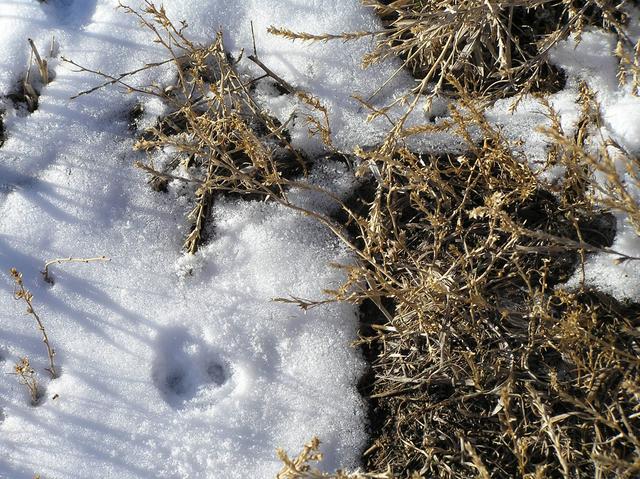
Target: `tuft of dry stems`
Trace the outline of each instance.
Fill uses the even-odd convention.
[[[268,29],[272,34],[293,40],[310,41],[355,40],[372,35],[375,40],[373,49],[364,57],[362,63],[366,67],[391,57],[400,57],[404,65],[395,72],[394,76],[404,68],[410,70],[418,80],[413,93],[419,95],[434,95],[456,92],[449,80],[452,76],[467,91],[491,99],[537,90],[550,91],[562,88],[563,75],[549,63],[548,53],[552,47],[571,36],[579,40],[585,27],[595,25],[614,31],[618,39],[618,56],[620,60],[620,80],[624,81],[631,74],[635,91],[638,84],[639,45],[633,45],[624,30],[627,19],[624,0],[502,0],[495,2],[476,0],[363,0],[363,4],[373,9],[382,20],[384,28],[378,31],[317,34],[312,34],[275,27]],[[394,104],[408,102],[408,93],[385,108],[377,109],[378,115]],[[383,85],[368,101],[382,89]]]
[[[41,396],[41,392],[38,384],[35,370],[33,370],[27,357],[22,357],[14,367],[14,373],[18,378],[19,382],[26,387],[29,393],[32,406],[36,406]]]
[[[640,40],[638,40],[633,48],[629,48],[622,40],[618,40],[615,51],[615,55],[618,59],[619,65],[617,77],[618,77],[619,84],[623,86],[629,84],[634,95],[640,95]]]
[[[48,336],[41,319],[34,309],[33,304],[33,294],[25,288],[21,273],[14,268],[9,271],[14,282],[14,299],[23,301],[27,306],[26,311],[36,322],[38,329],[41,333],[43,342],[46,348],[49,362],[49,366],[46,370],[54,380],[58,375],[54,362],[55,352],[50,343]]]
[[[393,479],[390,471],[385,473],[375,474],[357,472],[353,473],[347,473],[339,470],[334,473],[325,473],[314,467],[314,463],[318,463],[322,460],[323,456],[319,451],[320,441],[315,436],[309,443],[305,444],[300,453],[294,458],[290,458],[284,450],[278,448],[277,455],[284,465],[275,479]]]

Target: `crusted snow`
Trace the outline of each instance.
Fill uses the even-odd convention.
[[[308,218],[273,204],[219,200],[215,205],[215,237],[193,257],[180,254],[185,227],[185,208],[174,195],[154,193],[133,165],[132,136],[127,130],[127,115],[136,99],[112,87],[70,102],[69,97],[100,82],[94,75],[74,72],[59,56],[108,73],[126,72],[166,55],[143,29],[112,0],[0,1],[0,97],[12,93],[29,63],[28,37],[47,55],[53,36],[58,54],[49,60],[56,79],[43,89],[38,110],[29,115],[3,100],[6,141],[0,150],[0,275],[3,291],[0,300],[0,478],[136,477],[273,477],[282,465],[274,454],[279,446],[294,454],[314,435],[322,437],[326,468],[355,467],[365,442],[365,407],[356,387],[364,363],[351,343],[356,337],[357,310],[346,304],[323,305],[305,313],[294,305],[273,302],[272,298],[294,296],[321,300],[324,289],[338,287],[343,273],[329,264],[353,261],[347,250],[325,229]],[[371,27],[374,17],[356,2],[340,2],[342,13],[328,15],[317,25],[318,11],[327,5],[297,5],[288,15],[273,2],[186,1],[165,3],[170,17],[190,23],[190,35],[202,41],[210,39],[219,25],[224,25],[230,52],[250,45],[250,20],[254,19],[263,60],[293,79],[300,74],[305,87],[326,86],[328,104],[352,101],[341,85],[363,74],[351,65],[351,55],[360,56],[362,46],[337,54],[317,47],[315,55],[301,55],[290,42],[266,40],[265,23],[282,17],[303,28],[328,26],[338,19],[345,30]],[[55,349],[61,376],[51,382],[47,377],[45,350],[33,320],[11,295],[10,267],[20,269]],[[12,373],[16,360],[28,355],[46,392],[41,405],[30,407],[27,391]],[[311,176],[320,183],[339,179],[337,194],[348,192],[354,182],[339,164],[326,164]],[[109,256],[109,263],[65,264],[52,267],[53,287],[43,281],[40,273],[47,258]],[[137,76],[140,83],[169,81],[172,73],[167,69]],[[300,192],[300,201],[323,211],[331,207],[324,199]],[[147,121],[163,111],[158,102],[146,101]]]

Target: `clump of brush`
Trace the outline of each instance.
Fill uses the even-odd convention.
[[[436,95],[444,93],[455,93],[456,89],[449,80],[451,76],[468,91],[479,97],[496,98],[532,91],[556,91],[563,87],[564,75],[550,64],[548,52],[559,42],[572,36],[578,40],[586,27],[598,26],[614,32],[619,41],[618,50],[621,61],[621,75],[632,73],[637,76],[638,46],[631,43],[625,29],[628,20],[624,2],[617,0],[598,1],[592,0],[504,0],[497,2],[485,2],[478,0],[395,0],[389,1],[363,0],[364,4],[372,8],[382,20],[383,28],[377,31],[317,34],[310,34],[271,26],[270,32],[289,39],[307,41],[354,40],[367,36],[374,36],[374,47],[363,59],[362,64],[366,67],[392,57],[400,57],[404,66],[419,80],[412,93],[422,95]],[[395,100],[394,104],[406,101],[405,97]]]
[[[267,114],[254,100],[251,91],[253,82],[268,76],[285,86],[309,108],[318,111],[320,120],[310,114],[308,120],[315,131],[330,142],[325,109],[314,97],[287,84],[253,55],[250,59],[267,73],[255,79],[239,72],[239,58],[234,59],[225,48],[222,32],[218,32],[210,45],[197,45],[188,39],[183,26],[177,26],[168,18],[165,9],[147,1],[141,11],[121,4],[126,13],[136,16],[142,24],[167,51],[168,60],[146,65],[135,71],[113,76],[92,70],[65,59],[83,71],[88,71],[104,77],[106,82],[79,95],[90,93],[104,86],[118,84],[137,95],[159,97],[171,111],[139,136],[134,148],[148,153],[151,161],[136,165],[149,174],[152,186],[157,190],[166,190],[169,181],[177,181],[192,186],[194,206],[188,216],[191,226],[183,247],[193,254],[203,242],[212,204],[217,193],[274,199],[286,203],[288,180],[306,172],[307,161],[289,142],[286,126]],[[127,82],[129,77],[145,69],[158,67],[171,62],[176,74],[176,83],[166,86],[135,86]],[[153,163],[153,156],[161,151],[171,152],[172,159],[158,168]]]
[[[450,112],[460,136],[467,139],[469,153],[461,155],[421,155],[410,151],[393,135],[375,150],[360,152],[364,169],[374,171],[371,191],[351,227],[362,261],[346,269],[350,277],[342,289],[334,292],[336,298],[375,305],[381,313],[365,319],[360,343],[372,362],[372,377],[362,388],[372,402],[376,428],[364,458],[368,471],[391,471],[398,477],[470,478],[475,477],[634,477],[639,473],[640,401],[640,347],[636,332],[640,324],[640,305],[625,305],[608,296],[584,287],[571,292],[560,287],[592,252],[607,251],[622,261],[638,260],[610,250],[613,235],[599,231],[609,208],[633,208],[625,184],[612,177],[607,196],[594,196],[594,171],[613,172],[606,158],[585,159],[586,151],[560,133],[555,142],[559,160],[567,165],[562,192],[540,181],[501,133],[487,123],[473,98],[460,88],[460,104]],[[585,105],[582,120],[585,126],[595,117]],[[479,143],[468,132],[474,128],[483,134]]]

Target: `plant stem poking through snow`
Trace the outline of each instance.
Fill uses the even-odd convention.
[[[45,344],[49,361],[49,368],[46,369],[54,380],[58,376],[54,362],[55,350],[51,347],[47,333],[41,320],[37,313],[35,311],[32,304],[33,296],[31,292],[25,289],[21,273],[14,268],[12,268],[10,272],[15,283],[14,290],[14,298],[17,300],[23,300],[27,305],[27,313],[33,317],[37,323],[38,327],[42,334],[44,344]]]
[[[304,446],[302,451],[292,460],[283,449],[277,449],[278,458],[285,464],[275,479],[391,479],[394,477],[390,469],[382,473],[364,473],[358,472],[350,473],[346,473],[341,470],[337,471],[333,474],[324,473],[312,466],[312,463],[320,462],[324,456],[319,450],[320,442],[318,438],[314,437],[311,441]]]
[[[26,357],[22,357],[14,367],[14,374],[18,376],[18,379],[21,384],[27,387],[31,400],[31,405],[36,406],[41,396],[41,392],[36,377],[36,373],[30,365],[29,359]]]
[[[29,44],[35,57],[37,66],[40,74],[43,85],[47,85],[50,81],[47,61],[41,58],[39,53],[35,44],[31,38],[29,38],[28,41]]]
[[[75,258],[71,257],[65,258],[59,258],[47,261],[45,264],[44,269],[41,273],[43,276],[44,281],[50,284],[54,283],[53,279],[49,275],[49,267],[55,264],[70,263],[86,263],[102,261],[103,262],[107,262],[111,259],[105,256],[99,256],[101,257],[85,258]]]

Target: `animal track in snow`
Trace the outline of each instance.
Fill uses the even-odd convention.
[[[228,395],[235,388],[235,384],[232,368],[215,347],[200,339],[195,338],[184,329],[173,328],[161,333],[157,339],[156,356],[152,368],[152,376],[153,380],[166,402],[176,409],[207,409]]]
[[[92,19],[96,9],[97,0],[50,0],[46,3],[42,3],[42,7],[49,16],[54,18],[61,25],[69,26],[78,28],[82,28],[88,25]]]

